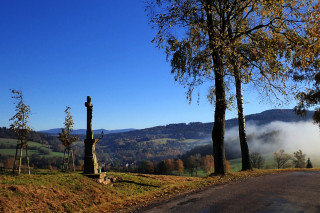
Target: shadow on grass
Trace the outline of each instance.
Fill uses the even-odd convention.
[[[160,188],[160,186],[150,185],[151,184],[138,183],[133,181],[125,180],[119,180],[121,181],[116,181],[120,183],[120,182],[125,183],[135,184],[136,185],[148,187]]]

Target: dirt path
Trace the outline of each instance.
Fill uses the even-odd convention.
[[[320,171],[298,172],[292,172],[269,175],[247,179],[241,182],[211,187],[200,192],[173,199],[164,203],[152,205],[138,211],[139,212],[153,213],[166,212],[164,213],[175,212],[187,213],[192,212],[204,213],[219,212],[276,212],[320,212]]]

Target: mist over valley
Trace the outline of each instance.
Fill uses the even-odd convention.
[[[212,145],[211,134],[213,123],[208,123],[195,122],[189,123],[172,124],[137,130],[133,129],[106,131],[104,136],[96,145],[96,151],[100,164],[115,164],[119,165],[136,164],[144,160],[159,161],[171,158],[172,159],[185,156],[197,154],[206,155],[212,155]],[[288,153],[292,153],[300,149],[309,157],[315,165],[320,164],[320,139],[318,127],[311,122],[313,112],[309,111],[305,117],[301,117],[296,115],[293,110],[286,109],[282,110],[270,110],[259,113],[246,116],[246,129],[250,153],[255,152],[271,155],[275,152],[283,149]],[[61,143],[55,135],[61,130],[57,128],[44,133],[32,132],[30,137],[33,141],[43,144],[42,147],[34,148],[39,150],[38,156],[51,152],[60,157],[64,149]],[[226,156],[228,160],[236,159],[241,157],[239,140],[237,119],[231,119],[226,121],[226,132],[225,136]],[[81,130],[74,130],[79,133],[79,141],[73,145],[77,159],[81,161],[83,158],[85,132]],[[3,128],[0,130],[0,138],[15,138],[14,134]],[[12,144],[2,144],[3,153],[9,148],[15,149],[15,143],[13,140]],[[102,130],[94,130],[95,138],[99,137]],[[14,151],[6,152],[12,157]]]

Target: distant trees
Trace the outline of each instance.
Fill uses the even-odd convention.
[[[168,159],[164,161],[167,169],[165,170],[167,170],[167,174],[172,174],[173,170],[174,172],[175,167],[175,163],[173,159]]]
[[[154,163],[150,161],[146,160],[147,161],[142,161],[139,167],[139,171],[140,173],[149,174],[153,174],[155,170]]]
[[[261,155],[261,154],[257,152],[253,152],[254,153],[251,153],[250,157],[251,161],[251,164],[253,168],[262,169],[264,165],[265,160],[264,159]]]
[[[201,155],[199,154],[194,155],[188,156],[190,157],[186,159],[186,164],[185,162],[186,167],[189,171],[191,176],[194,176],[194,172],[196,177],[197,175],[198,177],[198,170],[200,169],[201,165]]]
[[[138,170],[132,170],[132,172],[136,172],[149,174],[172,175],[176,174],[180,176],[184,174],[185,170],[189,170],[190,176],[198,176],[200,171],[202,171],[209,175],[213,172],[214,168],[214,159],[212,155],[201,156],[199,153],[195,155],[191,155],[183,160],[179,158],[174,160],[175,159],[169,159],[158,162],[154,161],[154,162],[148,160],[142,161],[139,164]],[[230,172],[230,165],[227,160],[227,171]]]
[[[303,155],[302,150],[299,149],[299,150],[293,153],[293,161],[295,168],[306,168],[306,154],[304,154]]]
[[[176,162],[176,169],[178,172],[179,176],[181,176],[184,172],[184,165],[182,160],[181,159],[177,159]]]
[[[158,164],[157,169],[158,174],[164,175],[167,174],[168,168],[167,170],[167,166],[164,160],[162,161]]]
[[[18,173],[19,175],[21,171],[21,167],[23,150],[24,148],[26,151],[27,164],[28,170],[29,175],[30,173],[29,159],[28,152],[28,141],[27,137],[31,130],[31,129],[28,125],[28,119],[30,115],[30,106],[25,104],[23,98],[23,94],[21,90],[17,90],[11,89],[10,90],[12,94],[12,99],[14,99],[14,103],[16,106],[15,108],[16,114],[9,120],[14,122],[10,125],[10,129],[14,131],[17,135],[18,139],[16,150],[15,159],[13,163],[13,173],[18,165]],[[17,166],[16,163],[18,157],[19,159],[19,163]]]
[[[274,155],[274,159],[276,166],[278,169],[282,168],[286,168],[290,166],[289,163],[289,161],[292,159],[292,155],[285,153],[285,152],[282,148],[279,152],[275,152]]]

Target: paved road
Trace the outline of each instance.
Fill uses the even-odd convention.
[[[171,212],[184,213],[195,212],[199,213],[224,212],[261,212],[265,213],[274,212],[286,212],[290,213],[299,212],[311,212],[320,213],[320,171],[306,172],[293,172],[256,177],[247,179],[240,182],[212,187],[202,191],[182,197],[176,198],[164,203],[157,205],[152,205],[143,209],[138,212],[153,213],[167,213]]]

